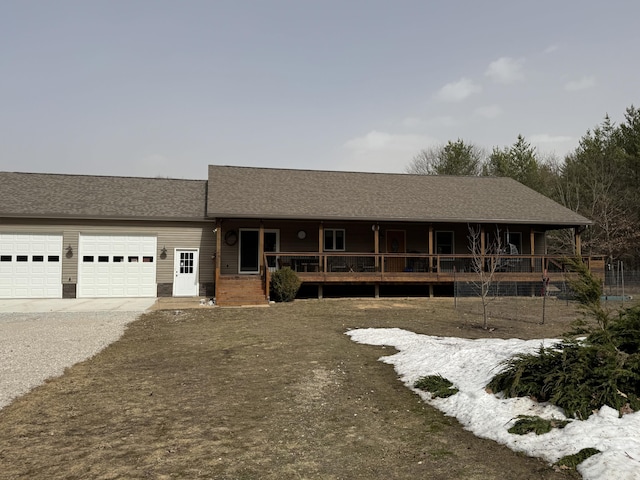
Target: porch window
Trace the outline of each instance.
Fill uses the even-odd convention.
[[[512,254],[517,254],[522,252],[522,236],[521,232],[506,232],[505,239],[505,248],[507,253]]]
[[[324,251],[345,251],[345,229],[324,229]]]
[[[454,253],[454,235],[452,231],[437,231],[435,236],[436,244],[436,254],[442,254],[448,255]]]

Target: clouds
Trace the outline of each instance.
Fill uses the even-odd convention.
[[[515,59],[508,57],[500,57],[497,60],[490,62],[483,75],[493,82],[502,85],[511,85],[525,80],[524,65],[524,59]],[[447,103],[459,103],[464,101],[473,95],[483,93],[484,87],[479,82],[463,76],[461,79],[446,84],[437,91],[434,97],[439,101]],[[478,114],[487,118],[495,118],[498,114],[500,107],[495,106],[490,110],[485,109],[478,111]]]
[[[584,76],[578,80],[574,80],[567,82],[564,86],[565,91],[573,92],[590,89],[596,86],[596,79],[592,76]]]
[[[482,87],[469,79],[464,77],[456,82],[449,83],[445,85],[437,92],[436,97],[439,100],[445,102],[460,102],[474,94],[482,91]]]
[[[439,143],[437,139],[425,134],[414,134],[390,133],[373,130],[362,136],[353,138],[344,143],[345,156],[340,162],[338,169],[343,170],[399,173],[403,171],[406,165],[420,150]]]
[[[500,84],[509,85],[524,80],[525,76],[523,70],[524,59],[517,60],[507,57],[502,57],[492,62],[491,62],[485,72],[485,76]]]

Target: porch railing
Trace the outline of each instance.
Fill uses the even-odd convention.
[[[437,255],[404,253],[400,254],[348,253],[328,252],[322,253],[280,252],[274,253],[265,253],[264,264],[268,266],[268,271],[274,271],[281,268],[288,267],[297,272],[304,278],[305,274],[368,274],[393,274],[397,273],[410,274],[433,273],[437,274],[468,273],[476,272],[482,266],[486,272],[492,269],[498,272],[511,273],[559,273],[567,271],[566,257],[555,255],[487,255],[481,259],[471,254]],[[583,260],[595,274],[604,273],[604,257],[583,257]]]

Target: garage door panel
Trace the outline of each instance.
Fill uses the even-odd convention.
[[[78,297],[155,297],[157,292],[156,279],[155,256],[157,242],[155,237],[151,236],[115,235],[80,235],[79,254]],[[144,263],[144,255],[149,256],[148,263]]]
[[[62,298],[62,272],[60,259],[62,252],[62,235],[22,234],[0,234],[0,286],[0,298]]]

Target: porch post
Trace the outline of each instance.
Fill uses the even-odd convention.
[[[429,224],[428,241],[428,253],[430,256],[428,262],[428,268],[429,272],[433,272],[433,258],[431,257],[434,253],[434,229],[433,224]]]
[[[264,261],[264,223],[261,219],[259,227],[259,240],[258,244],[259,258],[259,271],[261,275],[263,273]]]
[[[535,272],[535,261],[534,257],[535,253],[535,236],[534,229],[535,228],[531,227],[530,232],[530,239],[531,267],[531,272]]]
[[[326,273],[326,259],[323,255],[324,229],[322,220],[319,225],[319,241],[318,245],[319,261],[319,270]],[[320,287],[319,292],[320,296],[322,290]]]
[[[375,269],[376,273],[378,271],[379,261],[378,254],[379,256],[379,225],[375,224],[372,229],[373,230],[374,238],[374,255],[375,253],[374,261]]]
[[[219,283],[221,263],[221,255],[222,233],[222,222],[219,218],[216,221],[216,250],[215,254],[214,287],[214,297],[217,297],[217,292],[219,288]]]
[[[575,227],[574,229],[575,241],[575,252],[576,256],[580,256],[582,255],[581,250],[581,231],[579,227]]]

